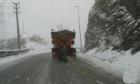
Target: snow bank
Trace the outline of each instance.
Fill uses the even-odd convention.
[[[25,48],[27,49],[22,49],[10,50],[0,50],[0,57],[5,57],[13,55],[18,55],[19,54],[28,52],[30,49],[29,49]]]
[[[41,48],[37,50],[32,50],[26,53],[17,55],[10,56],[8,57],[0,58],[0,65],[3,65],[14,61],[20,59],[31,56],[38,54],[50,52],[51,51],[47,49],[49,48],[44,48],[46,47],[42,48]]]
[[[106,51],[102,52],[97,50],[98,49],[94,49],[89,51],[88,52],[83,54],[82,52],[82,54],[80,53],[78,54],[79,56],[84,58],[90,61],[90,63],[94,65],[95,66],[103,68],[104,70],[112,74],[117,77],[122,79],[125,83],[136,83],[140,84],[140,53],[134,54],[136,55],[132,55],[131,56],[130,51],[122,52],[113,51],[110,49]]]

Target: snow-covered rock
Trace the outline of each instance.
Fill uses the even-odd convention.
[[[105,48],[103,49],[107,49],[111,47],[116,50],[126,50],[126,51],[132,48],[132,53],[134,53],[140,50],[140,10],[139,12],[140,6],[140,1],[138,0],[96,0],[95,3],[91,9],[89,13],[89,17],[88,26],[85,36],[85,47],[86,51],[90,50],[90,49],[99,47],[103,44],[100,43],[100,39],[101,41],[103,37],[105,42],[104,41]]]

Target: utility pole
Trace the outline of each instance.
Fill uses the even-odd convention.
[[[82,41],[81,30],[81,26],[80,19],[80,15],[79,6],[75,6],[77,9],[78,19],[79,27],[79,31],[80,39],[80,43],[81,49],[83,49],[82,45]]]
[[[14,13],[16,14],[16,18],[17,28],[17,40],[18,44],[17,45],[18,49],[21,49],[21,41],[20,34],[19,21],[19,4],[21,3],[18,2],[14,3],[16,2],[13,3],[14,5],[15,12]]]

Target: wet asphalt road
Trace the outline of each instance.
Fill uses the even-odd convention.
[[[86,63],[79,58],[75,61],[71,59],[66,63],[61,62],[57,61],[51,59],[51,57],[49,53],[44,53],[46,54],[40,54],[33,56],[27,57],[18,61],[3,69],[0,69],[0,84],[124,84],[120,80],[107,73],[104,72],[100,69],[95,68]],[[0,68],[2,67],[1,65]]]

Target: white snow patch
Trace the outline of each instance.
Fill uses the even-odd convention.
[[[131,83],[137,83],[137,73],[139,72],[135,72],[138,70],[133,68],[128,67],[124,72],[123,77],[123,81],[128,84]]]
[[[84,53],[79,53],[78,56],[79,56],[91,62],[88,62],[94,65],[94,66],[101,67],[106,71],[112,74],[117,77],[121,78],[125,83],[136,83],[140,84],[140,53],[134,54],[136,55],[132,55],[131,56],[130,51],[122,52],[121,53],[116,51],[112,51],[111,49],[101,52],[102,51],[98,51],[98,49],[94,49],[89,51],[88,52],[83,54]]]

